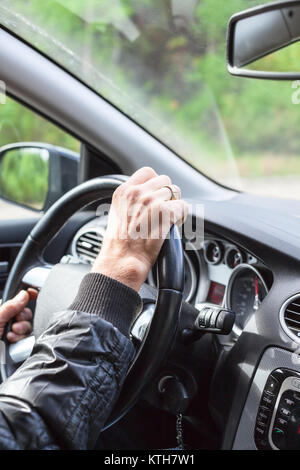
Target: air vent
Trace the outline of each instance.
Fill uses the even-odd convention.
[[[102,236],[96,231],[91,230],[85,232],[80,235],[76,242],[75,249],[78,257],[85,261],[92,262],[96,257],[100,250],[102,243]]]
[[[296,295],[291,298],[287,301],[286,301],[281,310],[281,322],[283,327],[286,332],[291,338],[300,342],[300,295]]]

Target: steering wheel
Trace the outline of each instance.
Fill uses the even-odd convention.
[[[6,344],[6,361],[2,360],[1,375],[3,380],[13,373],[20,364],[20,356],[17,360],[18,354],[13,354],[13,348],[22,349],[22,343],[31,342],[33,347],[34,340],[48,324],[50,315],[57,311],[67,309],[74,298],[81,280],[89,268],[85,265],[79,263],[50,265],[45,262],[43,254],[47,247],[71,216],[93,202],[102,202],[110,200],[115,189],[128,178],[121,175],[114,175],[92,179],[79,185],[60,198],[44,215],[31,231],[19,253],[10,272],[5,288],[3,299],[5,301],[13,297],[22,285],[39,287],[40,291],[34,316],[33,336],[26,338],[15,345],[9,345],[6,339],[6,333],[11,326],[8,326],[4,336]],[[121,394],[105,428],[106,429],[125,415],[138,399],[147,383],[152,379],[171,346],[177,329],[184,285],[184,273],[183,250],[177,226],[172,226],[170,233],[170,237],[165,240],[157,261],[157,270],[158,288],[155,294],[155,302],[154,313],[151,323],[126,377]],[[58,293],[62,291],[61,284],[63,278],[63,305],[57,301]],[[143,299],[143,288],[140,293]]]

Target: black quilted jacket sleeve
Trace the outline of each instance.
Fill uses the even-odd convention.
[[[37,340],[32,355],[25,362],[0,388],[0,449],[88,449],[93,448],[101,430],[109,416],[120,392],[128,368],[134,356],[134,348],[128,337],[129,327],[133,317],[141,309],[141,302],[138,294],[122,284],[100,275],[89,274],[84,279],[74,302],[69,310],[54,315],[48,328]],[[84,311],[75,307],[84,306]]]

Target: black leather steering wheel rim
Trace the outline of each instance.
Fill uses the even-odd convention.
[[[164,243],[157,261],[158,273],[158,292],[153,319],[147,334],[128,372],[122,388],[122,392],[104,430],[125,415],[138,399],[145,385],[151,380],[172,344],[176,333],[181,305],[184,285],[184,271],[183,250],[178,228],[173,226],[170,232],[170,236]],[[22,279],[26,272],[36,266],[46,265],[43,259],[44,250],[73,214],[91,203],[110,199],[115,189],[128,178],[121,175],[113,175],[93,179],[79,185],[60,198],[44,215],[31,231],[17,257],[8,277],[3,296],[3,301],[10,299],[15,295],[21,284]],[[15,368],[7,349],[6,364],[2,366],[2,377],[11,375]]]

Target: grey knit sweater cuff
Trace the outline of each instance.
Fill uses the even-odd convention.
[[[134,318],[142,310],[142,302],[138,292],[118,281],[99,273],[88,273],[83,279],[81,283],[76,298],[68,309],[81,311],[98,315],[105,320],[113,324],[123,334],[128,337],[131,324]]]

